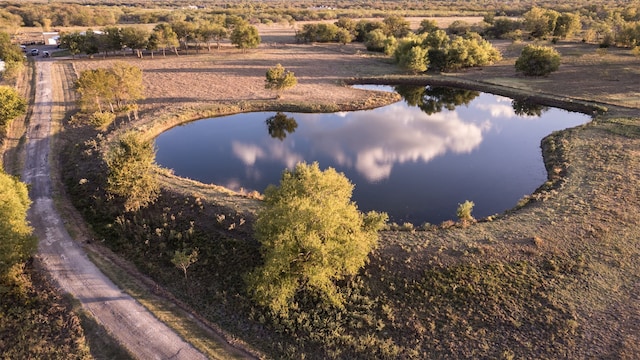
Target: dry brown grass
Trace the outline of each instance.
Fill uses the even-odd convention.
[[[445,75],[472,81],[478,86],[499,87],[507,92],[511,89],[537,94],[597,102],[611,109],[610,113],[589,124],[552,136],[548,141],[560,154],[549,167],[567,169],[560,187],[535,196],[538,200],[520,209],[507,213],[493,221],[480,222],[470,226],[410,232],[386,232],[367,272],[406,281],[418,280],[428,270],[469,265],[480,277],[492,274],[481,269],[484,264],[540,263],[539,273],[553,276],[539,278],[547,303],[534,305],[531,315],[549,308],[560,309],[571,318],[548,320],[549,326],[558,326],[558,337],[535,337],[549,329],[532,329],[524,343],[550,342],[574,358],[604,357],[631,358],[639,353],[640,333],[640,263],[640,197],[638,193],[640,182],[640,104],[638,59],[625,49],[609,49],[606,54],[597,53],[594,46],[577,43],[562,43],[557,46],[564,58],[559,71],[543,78],[527,78],[514,73],[515,51],[509,52],[510,43],[501,42],[497,45],[506,51],[505,59],[492,66]],[[282,42],[291,36],[290,29],[271,27],[265,38],[271,40],[257,49],[244,53],[226,46],[220,51],[179,57],[125,58],[143,69],[147,100],[143,104],[144,123],[153,123],[149,118],[176,112],[196,114],[217,104],[242,107],[243,103],[296,104],[300,103],[342,107],[371,103],[372,93],[343,86],[343,81],[355,77],[399,77],[398,69],[383,58],[365,52],[361,45],[296,45]],[[296,73],[300,84],[277,101],[263,86],[265,70],[279,62]],[[204,187],[171,177],[164,184],[179,193],[214,197],[215,187]],[[430,328],[399,304],[396,309],[397,324],[410,324],[415,328]],[[80,60],[74,62],[77,70],[108,66],[109,62],[123,58],[105,60]],[[505,354],[524,351],[520,349],[504,349]],[[400,326],[398,332],[411,330]],[[465,346],[451,342],[448,346]],[[424,344],[432,339],[425,335]]]
[[[201,49],[198,55],[191,49],[191,55],[177,57],[172,54],[165,57],[157,53],[153,59],[148,56],[143,59],[137,59],[131,56],[121,57],[111,57],[105,60],[98,57],[92,60],[78,60],[74,62],[78,72],[91,68],[108,67],[114,61],[128,61],[143,69],[146,100],[142,104],[143,112],[160,108],[171,110],[204,106],[222,101],[238,102],[243,101],[271,101],[275,99],[275,94],[265,89],[264,84],[266,70],[279,62],[289,70],[293,71],[298,79],[298,86],[283,94],[281,102],[307,102],[311,100],[320,104],[346,104],[365,100],[371,96],[369,92],[354,89],[341,85],[341,80],[349,77],[375,74],[380,75],[399,72],[395,66],[379,61],[376,56],[365,54],[356,46],[323,45],[317,46],[289,44],[285,45],[264,45],[259,49],[242,52],[229,46],[209,52]]]
[[[454,75],[504,86],[527,90],[533,92],[568,96],[577,99],[581,99],[630,108],[640,108],[640,88],[636,85],[640,83],[640,59],[632,54],[632,50],[615,48],[608,49],[604,55],[598,54],[596,45],[577,43],[561,43],[557,45],[545,44],[554,47],[560,52],[562,59],[561,65],[559,70],[545,77],[533,78],[515,74],[514,65],[516,59],[519,54],[517,45],[512,47],[517,51],[509,51],[510,42],[499,41],[498,46],[504,55],[504,59],[496,65],[486,67],[481,70],[472,70]]]

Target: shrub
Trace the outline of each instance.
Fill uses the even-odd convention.
[[[390,15],[383,20],[385,33],[389,36],[392,36],[398,38],[402,38],[408,35],[411,31],[410,24],[407,20],[400,16],[396,15]]]
[[[297,79],[293,72],[286,70],[281,64],[277,64],[275,67],[268,69],[266,73],[265,88],[275,90],[279,94],[283,91],[290,88],[294,87],[297,83]]]
[[[235,27],[230,36],[231,43],[244,52],[246,49],[258,47],[261,41],[257,28],[255,26],[243,24]]]
[[[458,35],[464,35],[468,33],[471,29],[471,25],[465,21],[461,20],[455,20],[447,27],[447,31],[449,34]]]
[[[419,27],[416,31],[417,34],[420,34],[429,33],[439,29],[439,28],[435,20],[429,19],[423,19],[420,24]]]
[[[427,50],[419,46],[414,46],[407,52],[400,55],[399,60],[399,65],[404,68],[414,73],[418,73],[425,72],[427,69],[429,64],[429,60],[427,56]]]
[[[551,47],[531,45],[525,46],[515,64],[516,71],[521,72],[527,76],[543,76],[558,70],[560,63],[560,56],[558,52]]]
[[[297,32],[296,37],[297,41],[300,42],[307,43],[320,42],[324,43],[329,42],[339,41],[338,36],[341,29],[346,30],[334,24],[318,23],[320,24],[305,24],[301,30]],[[341,37],[345,37],[344,33]],[[347,33],[350,34],[350,33],[347,29]],[[348,42],[352,41],[350,39]]]
[[[415,231],[415,227],[414,227],[413,223],[408,222],[404,222],[401,227],[401,230],[404,231],[411,232]]]
[[[457,211],[456,213],[458,218],[462,221],[469,221],[473,220],[472,213],[473,207],[475,206],[474,202],[468,200],[458,206]]]
[[[89,117],[89,124],[99,130],[105,131],[114,120],[115,120],[116,116],[114,113],[108,112],[102,112],[98,111],[93,113]]]
[[[376,29],[370,32],[365,35],[365,39],[364,43],[368,51],[373,51],[380,52],[384,51],[386,42],[388,38],[384,31],[380,29]]]

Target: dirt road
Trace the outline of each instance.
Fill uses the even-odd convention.
[[[51,62],[38,60],[36,94],[32,117],[27,131],[26,158],[23,173],[23,181],[31,185],[30,193],[33,203],[29,216],[35,234],[40,239],[38,255],[41,262],[63,290],[71,294],[83,304],[81,305],[138,359],[205,359],[205,357],[158,320],[130,296],[124,293],[96,268],[88,259],[81,247],[72,240],[55,208],[52,197],[52,186],[49,163],[52,98],[51,73]]]

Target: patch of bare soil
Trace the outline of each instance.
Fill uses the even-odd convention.
[[[276,43],[243,52],[226,45],[221,50],[212,49],[210,53],[205,49],[188,51],[190,54],[177,57],[173,54],[165,56],[155,54],[153,59],[149,56],[139,60],[131,56],[102,58],[73,61],[78,73],[86,69],[109,66],[115,61],[127,61],[143,69],[146,100],[142,102],[142,112],[161,109],[168,111],[200,107],[220,102],[263,101],[274,101],[277,94],[264,88],[265,74],[268,69],[279,63],[289,70],[294,72],[298,80],[298,85],[284,93],[280,101],[284,103],[309,102],[320,104],[346,104],[363,101],[371,97],[370,92],[354,89],[342,84],[343,79],[356,76],[393,74],[398,72],[397,66],[385,61],[381,61],[379,56],[366,53],[363,47],[356,45],[342,46],[334,44],[320,45],[301,45]]]

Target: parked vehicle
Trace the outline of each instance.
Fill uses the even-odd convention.
[[[42,57],[43,56],[45,58],[49,58],[50,56],[50,55],[49,51],[43,51]]]
[[[35,56],[39,55],[39,50],[37,49],[31,49],[30,52],[31,56]]]

